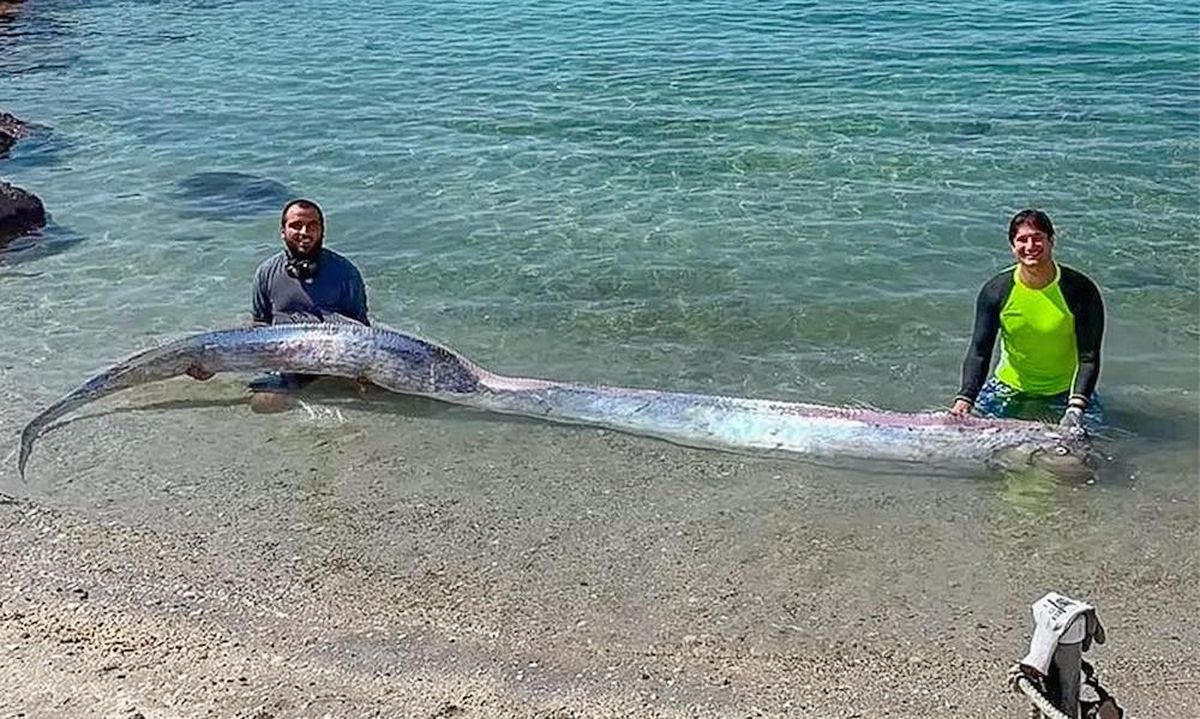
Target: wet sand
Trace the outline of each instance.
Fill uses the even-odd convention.
[[[24,486],[6,464],[0,488],[22,499],[0,507],[0,715],[38,717],[550,717],[1023,716],[1027,706],[1005,686],[1005,669],[1027,649],[1030,603],[1048,590],[1059,591],[1097,604],[1111,641],[1088,654],[1132,718],[1182,716],[1172,697],[1196,694],[1198,504],[1195,481],[1179,479],[1178,467],[1195,467],[1195,444],[1166,442],[1143,455],[1134,481],[1112,476],[1092,486],[848,470],[690,450],[607,432],[491,417],[418,400],[324,396],[314,418],[302,409],[278,416],[251,415],[234,381],[203,384],[175,380],[102,402],[41,439]],[[10,438],[28,417],[24,407],[5,413],[0,429]]]

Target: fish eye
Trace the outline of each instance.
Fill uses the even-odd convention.
[[[1056,445],[1053,451],[1056,455],[1060,456],[1064,456],[1069,454],[1070,450],[1066,447],[1061,445]]]

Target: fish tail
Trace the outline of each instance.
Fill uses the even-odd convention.
[[[18,474],[24,482],[26,466],[36,441],[50,424],[80,406],[95,398],[103,396],[121,388],[113,384],[112,379],[120,373],[114,368],[92,377],[86,383],[41,412],[22,429],[18,458]]]
[[[41,412],[23,428],[18,453],[18,474],[24,482],[26,466],[36,441],[51,423],[81,406],[97,399],[138,384],[145,379],[144,374],[151,373],[165,377],[179,374],[177,358],[192,356],[192,342],[184,340],[143,351],[108,369],[90,378],[82,385]]]

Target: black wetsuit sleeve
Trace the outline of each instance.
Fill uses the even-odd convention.
[[[1101,347],[1105,321],[1105,308],[1098,288],[1088,277],[1077,271],[1063,267],[1060,285],[1065,300],[1074,317],[1078,359],[1078,367],[1072,389],[1072,396],[1090,400],[1099,378]]]
[[[1008,270],[995,276],[982,287],[977,297],[974,324],[971,340],[962,367],[962,381],[957,398],[973,403],[983,385],[990,367],[995,342],[1000,326],[1000,313],[1013,288],[1012,270]]]

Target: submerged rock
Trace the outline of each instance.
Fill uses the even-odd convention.
[[[38,197],[20,188],[0,180],[0,248],[4,247],[12,238],[38,231],[46,225],[46,216],[43,204]]]
[[[176,183],[176,196],[185,203],[183,213],[187,216],[195,216],[209,219],[228,220],[246,219],[279,212],[285,203],[295,196],[286,186],[272,179],[239,172],[204,172],[188,176]]]

